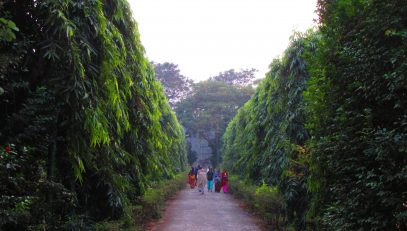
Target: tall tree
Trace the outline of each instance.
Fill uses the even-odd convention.
[[[166,62],[164,63],[155,63],[153,62],[155,73],[156,78],[164,85],[165,93],[169,101],[170,105],[174,108],[176,104],[187,97],[191,93],[193,85],[193,81],[190,79],[180,74],[180,70],[178,69],[178,65],[171,63]]]

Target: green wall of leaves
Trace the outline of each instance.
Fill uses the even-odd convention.
[[[274,60],[270,66],[270,70],[252,98],[229,124],[223,139],[223,155],[225,167],[257,183],[264,181],[279,188],[286,200],[288,220],[299,230],[405,230],[407,222],[407,176],[406,172],[407,160],[407,87],[407,64],[406,60],[407,40],[407,5],[405,1],[384,1],[318,0],[319,27],[317,32],[308,32],[302,35],[295,33],[282,58]]]
[[[184,170],[186,163],[184,132],[168,103],[160,83],[154,79],[154,71],[146,58],[140,40],[136,23],[133,19],[128,3],[124,0],[89,1],[41,0],[37,1],[5,1],[0,4],[0,20],[9,23],[0,27],[0,86],[3,90],[0,100],[0,147],[11,146],[11,152],[2,151],[0,182],[1,200],[0,227],[21,227],[33,229],[43,226],[52,229],[69,225],[69,220],[96,220],[121,217],[129,204],[135,203],[149,185],[163,178],[170,178],[177,172]],[[24,201],[26,206],[18,210]]]
[[[305,214],[307,210],[308,198],[306,187],[306,178],[308,171],[304,161],[306,157],[305,143],[309,138],[309,133],[305,127],[305,118],[304,101],[302,95],[309,77],[306,68],[306,63],[302,56],[306,50],[312,50],[315,45],[315,33],[310,31],[307,35],[296,33],[291,37],[289,47],[285,52],[282,59],[275,59],[270,66],[270,70],[257,89],[253,97],[238,111],[237,115],[229,124],[223,137],[223,158],[224,166],[234,172],[242,175],[260,184],[262,181],[278,187],[284,196],[287,207],[287,212],[286,216],[291,223],[295,223],[299,229],[305,227]]]

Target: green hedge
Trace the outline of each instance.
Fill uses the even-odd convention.
[[[122,218],[121,220],[113,222],[111,221],[106,221],[98,223],[93,228],[98,231],[134,230],[144,230],[147,223],[154,219],[159,219],[162,215],[162,211],[165,206],[165,202],[171,197],[175,195],[181,189],[185,188],[186,182],[186,177],[187,173],[179,173],[172,179],[159,182],[154,186],[147,189],[145,193],[135,205],[129,207],[129,211],[127,211],[128,216]]]
[[[287,226],[286,208],[286,204],[284,198],[282,194],[277,187],[273,186],[269,186],[265,183],[259,186],[254,185],[245,180],[241,179],[236,176],[230,176],[229,186],[231,194],[245,203],[247,207],[261,217],[264,222],[268,225],[274,230],[278,230],[282,229],[287,230],[291,230]]]
[[[187,165],[184,131],[167,101],[162,84],[154,77],[154,68],[146,57],[134,18],[127,0],[58,1],[50,0],[30,1],[0,1],[0,204],[0,230],[86,230],[96,222],[124,217],[134,202],[143,195],[153,180],[170,179]]]
[[[265,79],[260,83],[251,99],[241,108],[229,124],[223,137],[222,157],[224,166],[233,174],[240,174],[243,178],[248,179],[254,184],[259,184],[263,181],[267,184],[276,186],[284,197],[287,206],[286,215],[289,224],[294,224],[298,230],[304,230],[306,225],[306,213],[308,208],[309,196],[306,186],[308,171],[307,159],[309,153],[306,143],[310,137],[309,132],[305,126],[305,103],[303,97],[303,93],[306,88],[309,75],[306,70],[307,64],[303,57],[305,53],[311,53],[318,37],[318,33],[311,30],[305,33],[294,33],[290,39],[290,43],[281,59],[274,59],[270,66],[270,70],[266,75]]]

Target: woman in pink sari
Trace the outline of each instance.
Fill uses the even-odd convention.
[[[226,170],[225,169],[222,173],[221,181],[222,183],[222,189],[224,193],[227,193],[228,191],[228,174]]]

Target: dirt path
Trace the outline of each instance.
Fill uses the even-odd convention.
[[[240,207],[238,202],[229,194],[210,192],[206,192],[203,196],[195,189],[189,189],[189,188],[180,192],[168,205],[161,220],[152,225],[151,230],[154,231],[185,231],[189,230],[194,231],[261,231],[258,219],[254,218]]]

